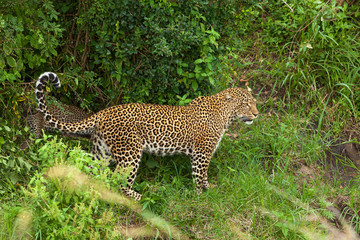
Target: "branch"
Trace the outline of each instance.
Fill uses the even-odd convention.
[[[284,2],[286,6],[293,12],[295,11],[283,0],[282,0],[283,4]]]

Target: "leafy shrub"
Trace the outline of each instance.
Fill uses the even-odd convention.
[[[45,70],[51,69],[51,64],[57,62],[53,59],[58,56],[57,49],[61,44],[62,33],[64,29],[57,23],[58,17],[58,12],[56,11],[52,2],[47,0],[41,1],[23,1],[11,0],[9,1],[1,1],[0,24],[0,41],[2,46],[0,50],[0,91],[2,92],[0,100],[2,105],[0,109],[0,116],[8,120],[13,125],[17,124],[22,114],[21,103],[29,98],[28,94],[25,90],[26,86],[24,82],[32,78],[34,74],[37,75]],[[31,98],[33,98],[33,92],[31,92]]]
[[[7,231],[0,227],[0,236],[20,238],[25,236],[34,239],[75,239],[122,238],[126,235],[130,236],[155,236],[160,234],[177,239],[186,239],[181,232],[161,218],[142,208],[140,205],[118,193],[119,180],[124,179],[123,175],[119,174],[115,171],[115,175],[108,167],[101,170],[97,168],[89,169],[90,165],[99,165],[97,161],[92,159],[91,155],[77,148],[70,150],[64,142],[54,139],[45,143],[39,150],[39,158],[42,164],[42,168],[38,170],[30,180],[28,186],[23,188],[22,199],[26,204],[16,208],[5,206],[5,214],[2,218],[6,224]],[[126,226],[126,220],[121,216],[128,213],[128,209],[137,214],[140,227],[131,228]],[[114,191],[109,190],[114,187]],[[122,229],[127,227],[127,231]]]
[[[56,92],[57,97],[68,96],[60,100],[67,102],[74,97],[74,91],[78,94],[75,99],[80,100],[82,106],[88,106],[96,111],[108,105],[130,102],[145,102],[177,104],[185,95],[190,99],[210,92],[212,86],[216,86],[220,80],[218,55],[225,49],[219,46],[220,33],[231,36],[232,25],[225,24],[229,28],[224,28],[223,18],[231,22],[235,17],[230,6],[217,10],[225,4],[220,1],[209,5],[207,1],[188,1],[172,2],[100,0],[82,1],[66,1],[56,2],[48,0],[39,1],[27,1],[24,5],[21,1],[13,0],[6,4],[6,11],[0,16],[1,34],[0,40],[4,43],[0,53],[0,70],[2,89],[8,93],[6,102],[18,102],[33,98],[32,88],[24,92],[24,86],[17,83],[33,81],[41,72],[50,70],[58,73],[63,81],[63,88],[66,92],[60,91]]]
[[[59,41],[62,35],[63,30],[56,22],[58,15],[51,1],[27,1],[23,2],[19,1],[7,1],[5,6],[1,7],[6,10],[0,16],[0,39],[2,43],[2,51],[0,51],[0,66],[1,84],[5,81],[11,82],[18,81],[24,77],[26,72],[30,72],[30,68],[39,71],[43,70],[44,63],[48,63],[51,58],[58,55],[55,49],[60,45]]]
[[[128,102],[146,102],[163,103],[167,102],[174,103],[178,101],[176,95],[182,96],[187,93],[193,97],[202,93],[209,91],[210,84],[214,84],[212,68],[216,61],[216,50],[219,34],[210,26],[211,22],[203,16],[202,12],[206,7],[205,2],[191,1],[178,2],[128,1],[91,1],[88,7],[81,9],[77,20],[77,34],[89,32],[88,38],[91,42],[79,44],[74,50],[80,57],[82,52],[88,52],[87,61],[82,63],[82,68],[97,69],[96,73],[99,77],[95,85],[104,89],[104,94],[115,101]]]
[[[65,239],[82,238],[84,237],[89,238],[97,231],[90,226],[93,224],[101,224],[102,232],[103,236],[108,236],[109,229],[107,227],[107,223],[113,216],[112,212],[105,209],[108,207],[92,197],[98,193],[94,190],[77,192],[78,191],[68,191],[64,189],[66,185],[76,184],[70,179],[64,179],[65,182],[59,179],[47,176],[50,173],[45,174],[51,166],[58,165],[65,162],[68,164],[75,164],[80,169],[86,169],[89,165],[83,163],[89,163],[93,160],[90,155],[78,149],[68,152],[67,146],[62,142],[55,139],[44,144],[39,150],[39,156],[43,163],[43,168],[32,177],[27,190],[25,190],[25,194],[33,216],[33,220],[34,238],[41,238],[46,236],[48,238]],[[93,218],[96,212],[105,211],[98,221]]]
[[[16,184],[22,183],[25,181],[26,177],[34,166],[33,162],[36,157],[36,154],[32,153],[26,155],[23,151],[19,151],[19,146],[21,141],[24,141],[24,137],[28,134],[29,129],[27,128],[22,130],[19,128],[12,128],[6,120],[0,120],[0,184],[0,194],[5,196],[7,193],[16,189]]]

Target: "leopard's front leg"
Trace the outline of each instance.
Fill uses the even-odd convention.
[[[194,153],[191,158],[192,172],[193,180],[196,184],[196,187],[198,194],[201,194],[203,189],[209,189],[209,185],[207,177],[207,173],[210,161],[211,155],[205,153],[199,152],[194,152]]]

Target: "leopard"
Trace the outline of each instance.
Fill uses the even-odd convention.
[[[193,180],[196,186],[197,193],[200,194],[205,190],[209,189],[208,174],[209,163],[225,132],[231,123],[237,120],[246,124],[252,124],[259,114],[256,105],[256,100],[252,95],[249,89],[245,89],[238,87],[230,87],[213,95],[198,97],[185,106],[159,105],[147,103],[128,103],[106,108],[78,122],[68,123],[56,118],[47,107],[44,90],[48,82],[52,83],[54,87],[61,88],[61,82],[54,72],[45,72],[37,79],[35,91],[39,109],[42,113],[46,122],[52,127],[64,132],[79,135],[91,135],[92,147],[92,153],[96,159],[111,159],[120,168],[128,169],[125,183],[120,188],[124,195],[137,201],[141,199],[142,195],[134,190],[133,186],[143,153],[148,153],[163,156],[177,154],[184,154],[190,158]]]
[[[48,102],[48,108],[51,113],[55,118],[60,120],[60,121],[69,123],[73,122],[77,122],[82,120],[90,116],[89,112],[81,108],[77,107],[73,105],[69,105],[58,101],[53,97],[48,96],[49,101]],[[40,138],[43,131],[54,132],[55,129],[50,126],[45,120],[42,112],[37,109],[35,113],[27,116],[26,121],[31,131],[35,134],[36,138]],[[75,134],[65,134],[65,136],[70,137],[79,137]],[[89,136],[83,136],[84,137],[89,138]]]

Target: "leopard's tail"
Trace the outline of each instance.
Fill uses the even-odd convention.
[[[73,123],[66,123],[59,120],[54,117],[47,107],[46,100],[44,92],[48,81],[50,81],[56,88],[60,88],[61,84],[59,79],[55,73],[49,72],[45,72],[39,77],[36,83],[36,87],[35,92],[39,111],[43,114],[45,121],[49,123],[51,127],[55,128],[63,132],[67,133],[71,133],[79,135],[88,135],[92,133],[96,124],[96,117],[97,116],[93,115],[81,121]]]

